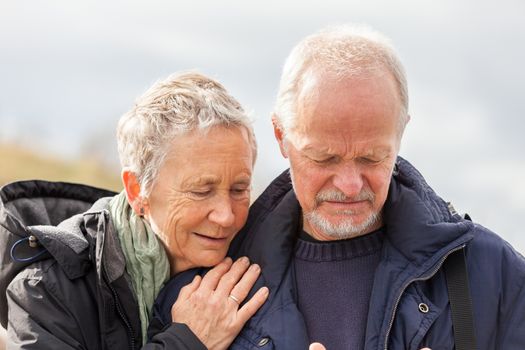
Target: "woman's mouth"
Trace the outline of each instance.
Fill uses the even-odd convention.
[[[193,234],[199,241],[202,245],[210,247],[218,247],[222,246],[226,243],[228,242],[227,237],[215,237],[202,234],[195,232],[193,232]]]

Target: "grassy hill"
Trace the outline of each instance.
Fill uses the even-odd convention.
[[[10,182],[19,180],[40,179],[54,181],[76,182],[113,190],[120,191],[122,188],[118,170],[104,166],[100,162],[93,159],[82,159],[71,161],[40,154],[34,151],[16,145],[6,144],[0,144],[0,186]]]

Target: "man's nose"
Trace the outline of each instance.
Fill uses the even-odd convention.
[[[213,207],[208,216],[208,219],[222,227],[228,227],[232,226],[235,220],[235,216],[233,212],[232,204],[229,195],[221,195],[223,194],[217,196],[214,201]]]
[[[350,163],[343,164],[337,168],[335,173],[333,176],[333,185],[342,192],[348,197],[352,198],[360,194],[362,190],[364,182],[363,175],[358,166],[357,166],[352,162],[348,162]]]

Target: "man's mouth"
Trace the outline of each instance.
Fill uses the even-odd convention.
[[[333,201],[327,200],[329,201],[324,201],[321,203],[321,207],[323,203],[328,205],[328,208],[330,208],[340,211],[338,210],[345,211],[360,211],[368,207],[369,205],[369,201],[367,200],[359,200]]]

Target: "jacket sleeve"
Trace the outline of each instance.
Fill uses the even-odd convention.
[[[200,341],[187,325],[179,323],[172,323],[164,328],[161,332],[157,333],[151,340],[150,343],[146,344],[142,349],[146,350],[161,349],[190,350],[207,350],[206,346]]]
[[[49,350],[94,349],[101,348],[102,337],[98,329],[96,319],[98,310],[88,303],[82,307],[84,314],[72,311],[68,306],[72,303],[80,301],[72,301],[65,297],[62,288],[39,275],[35,277],[24,276],[23,272],[10,283],[6,293],[9,311],[7,335],[7,349]],[[173,323],[164,328],[141,348],[145,350],[167,349],[178,350],[206,350],[206,348],[188,327],[184,324]],[[79,299],[84,300],[87,295],[83,295]],[[129,339],[123,339],[122,343],[127,343]],[[88,330],[89,324],[94,328]],[[79,317],[85,318],[83,323]],[[87,320],[93,320],[93,322],[84,322]]]
[[[507,254],[506,261],[508,263],[502,275],[505,282],[503,286],[499,316],[500,323],[498,329],[499,329],[498,336],[498,349],[520,349],[525,348],[525,259],[518,253],[512,250]]]

